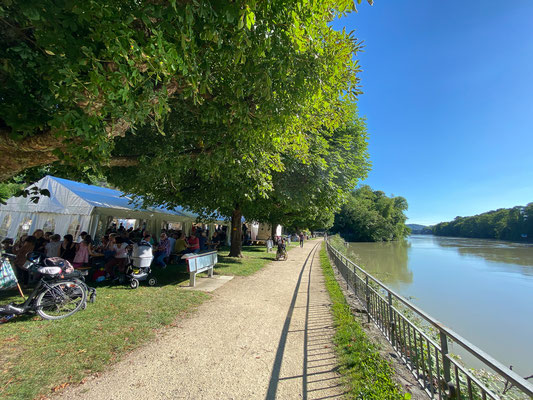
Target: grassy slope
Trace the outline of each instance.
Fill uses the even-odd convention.
[[[88,305],[86,310],[60,321],[44,321],[34,316],[16,318],[5,324],[0,325],[0,398],[31,399],[59,388],[68,383],[77,383],[89,374],[104,370],[106,366],[118,360],[125,354],[153,337],[157,330],[170,325],[180,316],[192,310],[209,296],[205,293],[183,290],[177,285],[189,280],[184,265],[169,265],[167,269],[155,271],[159,286],[149,288],[144,281],[136,291],[123,286],[98,285],[96,303]],[[221,255],[214,273],[218,274],[247,276],[257,271],[274,258],[275,253],[267,253],[264,247],[245,247],[242,252],[245,258],[237,260]],[[0,304],[20,300],[15,291],[0,292]],[[228,254],[224,249],[220,254]]]
[[[320,252],[320,261],[325,279],[326,286],[333,304],[332,308],[336,330],[334,339],[337,353],[339,358],[340,371],[349,389],[348,399],[378,400],[385,400],[408,399],[410,395],[404,395],[393,380],[393,369],[379,354],[374,344],[369,340],[359,324],[354,317],[335,278],[326,250],[322,248]]]

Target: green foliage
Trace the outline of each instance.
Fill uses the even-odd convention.
[[[276,146],[305,146],[304,131],[324,126],[329,130],[338,127],[343,118],[343,103],[358,95],[357,63],[352,56],[360,48],[352,34],[332,29],[330,21],[355,9],[353,0],[329,0],[317,2],[308,0],[259,2],[255,0],[178,2],[174,0],[165,2],[124,0],[70,2],[50,0],[9,0],[0,4],[0,82],[1,86],[0,126],[13,139],[43,136],[48,132],[47,143],[64,162],[97,168],[108,161],[117,138],[126,135],[144,135],[138,129],[149,126],[158,139],[168,135],[165,119],[172,113],[194,119],[195,124],[183,126],[181,134],[205,137],[205,144],[216,144],[203,129],[215,129],[227,150],[245,148],[244,154],[231,155],[229,169],[241,162],[246,166],[254,161],[245,158],[249,149],[261,142],[275,142]],[[268,164],[271,169],[278,161],[274,158]]]
[[[373,191],[370,187],[365,185],[353,191],[349,197],[347,202],[335,216],[334,226],[331,230],[335,233],[340,233],[346,240],[355,241],[369,241],[367,242],[396,240],[405,238],[410,232],[409,228],[405,226],[406,217],[404,213],[408,207],[407,202],[403,197],[397,196],[388,197],[381,191]]]
[[[440,236],[449,236],[475,238],[497,239],[506,240],[523,240],[522,234],[529,238],[533,238],[533,203],[529,203],[526,207],[518,206],[508,209],[500,209],[469,217],[456,217],[453,221],[440,223],[432,227],[433,234]]]
[[[6,200],[13,196],[21,190],[23,189],[23,185],[22,185],[15,183],[0,183],[0,204],[5,203]]]
[[[331,132],[321,130],[315,135],[308,135],[308,152],[303,158],[300,151],[291,151],[280,155],[284,170],[272,172],[272,190],[266,197],[256,200],[244,214],[258,221],[275,225],[280,224],[291,230],[297,231],[307,228],[313,230],[332,227],[334,214],[346,200],[350,189],[356,186],[357,182],[365,177],[369,168],[366,135],[366,126],[363,119],[358,118],[354,107],[352,120],[343,127]]]
[[[350,389],[348,398],[359,399],[391,400],[410,399],[410,394],[402,394],[397,384],[393,380],[394,372],[391,366],[381,357],[376,347],[367,337],[361,326],[355,319],[336,280],[325,249],[323,247],[320,252],[320,261],[325,279],[326,286],[333,304],[332,308],[336,331],[334,339],[340,365],[340,372]]]

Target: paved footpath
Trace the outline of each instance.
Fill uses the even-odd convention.
[[[273,262],[251,277],[237,277],[216,291],[212,299],[201,305],[196,313],[180,321],[177,327],[169,329],[154,341],[133,352],[102,375],[76,387],[69,388],[56,397],[67,399],[115,400],[122,399],[254,399],[341,399],[343,392],[336,369],[336,361],[331,339],[333,332],[329,297],[325,288],[318,255],[322,241],[307,241],[304,247],[290,250],[288,262]]]

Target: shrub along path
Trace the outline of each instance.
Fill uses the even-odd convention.
[[[237,277],[215,292],[212,299],[202,304],[194,315],[178,322],[178,326],[170,329],[149,344],[135,351],[100,376],[92,379],[80,386],[68,388],[58,396],[65,399],[251,399],[342,398],[343,389],[338,380],[336,356],[331,342],[333,330],[329,296],[326,291],[318,257],[321,241],[309,241],[303,249],[295,248],[289,252],[289,261],[273,262],[255,274],[246,278]]]

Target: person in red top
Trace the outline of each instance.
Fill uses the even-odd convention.
[[[193,235],[189,238],[188,243],[188,248],[191,253],[198,253],[200,250],[200,245],[199,238],[195,235]]]

